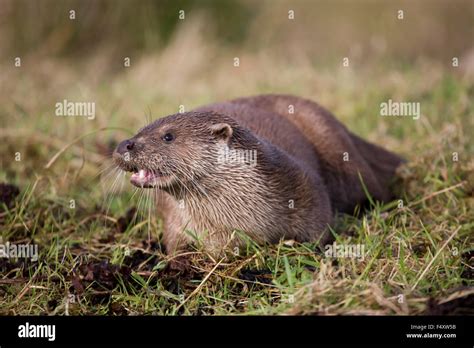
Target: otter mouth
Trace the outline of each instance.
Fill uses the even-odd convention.
[[[122,156],[118,154],[114,153],[113,157],[117,166],[125,172],[131,173],[130,182],[135,186],[139,188],[153,188],[155,187],[164,188],[173,184],[176,178],[171,172],[165,172],[162,170],[153,168],[151,169],[140,167],[136,164],[129,161],[123,160]]]
[[[166,184],[170,182],[171,178],[169,175],[166,175],[159,171],[154,170],[142,169],[138,169],[132,170],[132,174],[130,178],[130,182],[135,186],[142,188],[152,188],[158,186],[166,186]]]

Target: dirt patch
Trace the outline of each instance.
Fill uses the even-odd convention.
[[[117,221],[117,230],[121,233],[125,232],[131,224],[133,221],[136,215],[137,211],[136,207],[133,207],[129,209],[128,210],[124,216],[120,217]]]
[[[58,300],[54,299],[49,299],[47,303],[47,311],[51,313],[52,312],[55,310],[59,303],[58,304]]]
[[[164,269],[160,270],[158,275],[163,286],[166,290],[176,294],[183,294],[195,289],[195,282],[201,281],[207,272],[203,269],[211,269],[205,266],[205,261],[201,260],[193,259],[193,256],[187,255],[186,256],[176,257],[168,261]],[[194,265],[199,265],[199,267],[192,266]]]
[[[19,195],[20,191],[18,187],[14,185],[5,183],[0,183],[0,209],[2,209],[2,203],[3,203],[9,208],[11,208],[14,204],[16,197]]]
[[[110,264],[108,260],[101,261],[94,261],[85,263],[80,265],[73,271],[73,275],[71,279],[72,285],[70,291],[78,295],[83,295],[86,289],[90,290],[90,298],[93,303],[102,303],[110,300],[111,291],[118,285],[121,279],[128,284],[130,280],[131,271],[129,267]]]
[[[244,269],[240,271],[239,276],[238,274],[239,279],[251,282],[257,282],[265,284],[271,284],[272,282],[273,277],[271,271],[267,269],[258,270],[254,269]]]
[[[426,253],[428,250],[428,245],[425,243],[418,243],[420,244],[415,244],[412,248],[414,254],[419,257],[423,257]]]
[[[35,270],[38,265],[38,261],[32,261],[28,259],[16,259],[0,258],[0,274],[4,277],[9,278],[7,279],[12,279],[20,277],[29,277]]]
[[[135,271],[152,271],[153,269],[158,263],[160,259],[157,254],[152,254],[145,252],[141,250],[136,250],[131,255],[124,258],[123,265]]]
[[[115,302],[110,302],[108,309],[108,314],[112,315],[116,315],[123,316],[128,315],[128,313],[124,307],[119,303]]]

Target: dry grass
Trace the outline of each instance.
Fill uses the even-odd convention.
[[[447,62],[426,56],[404,65],[386,61],[386,51],[356,59],[345,69],[337,57],[323,65],[314,61],[310,52],[290,51],[285,54],[279,46],[257,51],[252,50],[254,41],[237,48],[228,47],[224,50],[209,32],[204,14],[186,21],[163,50],[132,56],[131,68],[121,68],[123,56],[107,48],[81,61],[31,54],[24,57],[22,68],[6,67],[0,76],[1,156],[0,182],[9,182],[20,187],[21,193],[11,208],[0,213],[2,241],[33,242],[40,246],[39,262],[0,260],[0,313],[7,314],[387,314],[453,313],[472,301],[472,240],[474,225],[474,145],[472,141],[474,113],[473,61],[465,60],[461,68],[454,68]],[[401,169],[396,187],[404,204],[400,209],[396,203],[373,207],[371,213],[359,219],[342,215],[334,228],[338,244],[364,244],[368,255],[363,260],[347,258],[329,259],[314,244],[283,243],[273,246],[257,246],[250,242],[245,254],[222,260],[215,260],[198,250],[189,253],[190,267],[185,273],[168,269],[169,258],[159,250],[160,220],[149,217],[144,195],[134,197],[127,182],[117,182],[112,193],[108,192],[112,183],[99,173],[109,165],[102,154],[115,142],[144,125],[148,119],[176,112],[182,103],[188,109],[213,101],[267,92],[283,92],[311,98],[327,107],[353,131],[406,157],[409,163]],[[421,102],[421,120],[379,117],[379,104],[388,99]],[[63,100],[96,102],[96,120],[90,121],[80,118],[56,118],[53,105]],[[134,220],[126,216],[129,208],[141,205],[146,207]],[[234,56],[241,57],[241,67],[233,67]],[[20,162],[13,160],[17,151],[23,156]],[[68,207],[71,199],[76,201],[75,210]]]

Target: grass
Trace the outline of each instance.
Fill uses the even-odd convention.
[[[474,224],[473,203],[472,146],[466,129],[450,122],[436,132],[428,123],[414,131],[413,122],[404,124],[401,133],[409,129],[422,151],[403,151],[409,162],[399,173],[398,189],[404,206],[387,208],[376,204],[369,214],[359,219],[342,215],[334,228],[337,244],[363,244],[367,253],[365,259],[327,258],[315,245],[284,242],[274,246],[250,245],[244,254],[223,260],[214,260],[198,250],[190,253],[191,270],[181,273],[166,269],[169,258],[159,251],[160,224],[158,220],[143,213],[128,225],[124,215],[128,208],[138,204],[127,190],[112,197],[105,206],[99,178],[92,178],[67,168],[78,158],[68,148],[56,161],[53,168],[37,171],[31,168],[28,180],[17,175],[14,181],[23,191],[12,208],[2,213],[2,239],[22,243],[33,242],[39,244],[40,256],[37,262],[2,263],[1,294],[0,306],[2,314],[280,314],[418,314],[426,311],[432,297],[436,303],[472,295],[472,235]],[[449,88],[458,89],[460,98],[466,90],[449,78],[442,81],[422,103],[446,106],[456,97],[437,91]],[[42,156],[41,148],[32,154],[38,162],[48,163],[48,156]],[[7,162],[2,175],[4,180],[17,164]],[[60,193],[59,185],[68,185],[68,194]],[[459,152],[459,162],[452,162],[453,151]],[[76,208],[70,209],[70,196],[76,200]],[[473,110],[471,104],[465,114],[472,116]],[[403,140],[392,140],[402,146]],[[111,204],[107,213],[103,207]],[[417,131],[425,134],[416,137]]]
[[[21,193],[12,201],[6,191],[2,192],[4,202],[0,214],[0,235],[3,242],[32,243],[39,245],[38,261],[0,259],[0,314],[117,315],[152,314],[166,315],[291,314],[444,314],[466,312],[473,297],[474,164],[473,155],[474,87],[472,77],[461,71],[425,57],[401,66],[376,55],[349,68],[341,67],[337,58],[323,66],[296,56],[297,64],[288,64],[288,57],[254,53],[243,55],[241,68],[233,67],[234,51],[220,52],[218,47],[204,40],[199,29],[202,23],[191,21],[191,25],[183,28],[163,50],[132,58],[132,67],[120,71],[106,64],[114,58],[105,51],[71,66],[67,60],[51,57],[27,56],[21,69],[8,66],[2,74],[7,83],[0,84],[0,150],[2,161],[0,181],[18,186]],[[188,110],[199,105],[234,97],[268,92],[282,92],[308,97],[327,107],[354,132],[404,156],[408,162],[399,172],[394,187],[400,199],[383,205],[374,203],[369,212],[359,218],[346,215],[337,217],[333,230],[337,244],[362,244],[365,249],[365,258],[329,258],[319,246],[288,241],[273,246],[259,246],[249,241],[247,249],[226,259],[214,260],[198,248],[188,252],[189,267],[184,271],[168,268],[170,257],[162,253],[160,248],[161,222],[153,215],[147,194],[134,194],[126,179],[106,176],[110,162],[104,155],[114,144],[142,126],[147,120],[175,112],[182,103]],[[77,118],[55,118],[54,104],[64,99],[97,102],[97,117],[93,121]],[[379,117],[379,104],[389,99],[421,102],[421,119]],[[193,52],[192,58],[183,54],[182,46]],[[14,160],[19,152],[21,161]]]

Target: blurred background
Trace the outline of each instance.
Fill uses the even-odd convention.
[[[124,313],[191,314],[273,313],[302,314],[444,314],[432,301],[435,296],[447,309],[472,305],[472,292],[463,303],[451,290],[472,284],[472,237],[474,207],[474,0],[420,0],[416,1],[348,0],[315,1],[295,0],[174,0],[80,0],[0,0],[0,241],[39,244],[39,262],[20,264],[0,261],[0,314],[85,314]],[[305,247],[278,245],[234,264],[220,274],[214,264],[197,257],[191,272],[185,277],[161,271],[167,261],[159,251],[162,222],[154,216],[152,190],[133,191],[126,174],[115,169],[108,156],[116,145],[153,119],[206,104],[260,93],[284,93],[312,99],[328,109],[353,132],[408,159],[398,174],[396,188],[406,207],[387,211],[378,208],[363,218],[341,217],[335,226],[341,244],[364,243],[373,254],[362,263],[351,259],[325,260]],[[380,103],[389,101],[420,103],[421,117],[380,117]],[[56,104],[65,101],[95,103],[95,117],[56,117]],[[133,289],[111,280],[119,265],[128,265],[133,272]],[[258,280],[259,287],[234,281],[244,265],[250,267],[244,279]],[[290,305],[279,294],[294,293],[303,296]],[[87,294],[68,308],[70,292],[81,293]],[[310,285],[311,295],[300,291]],[[408,299],[400,304],[401,293]],[[132,283],[124,274],[124,284]]]
[[[459,124],[461,129],[471,125],[474,72],[474,2],[469,0],[439,1],[334,1],[276,0],[254,1],[218,0],[102,1],[24,1],[0,0],[0,115],[3,141],[0,148],[3,162],[0,180],[18,180],[18,176],[30,176],[65,145],[89,132],[109,126],[110,131],[101,131],[74,143],[63,155],[69,168],[87,170],[82,163],[84,155],[88,164],[101,161],[96,154],[143,126],[148,120],[177,112],[181,104],[188,110],[203,104],[259,93],[289,93],[312,99],[326,107],[358,134],[405,154],[416,148],[428,130],[438,132],[446,123]],[[379,104],[388,99],[421,102],[422,121],[382,119],[379,115]],[[76,102],[96,102],[96,117],[92,121],[82,117],[55,117],[55,103],[65,100]],[[18,150],[27,155],[28,161],[17,167],[11,159]],[[460,66],[453,67],[452,61],[456,56]],[[21,67],[15,66],[16,57],[21,58]],[[342,66],[346,56],[350,66]],[[129,57],[130,67],[123,64]]]

